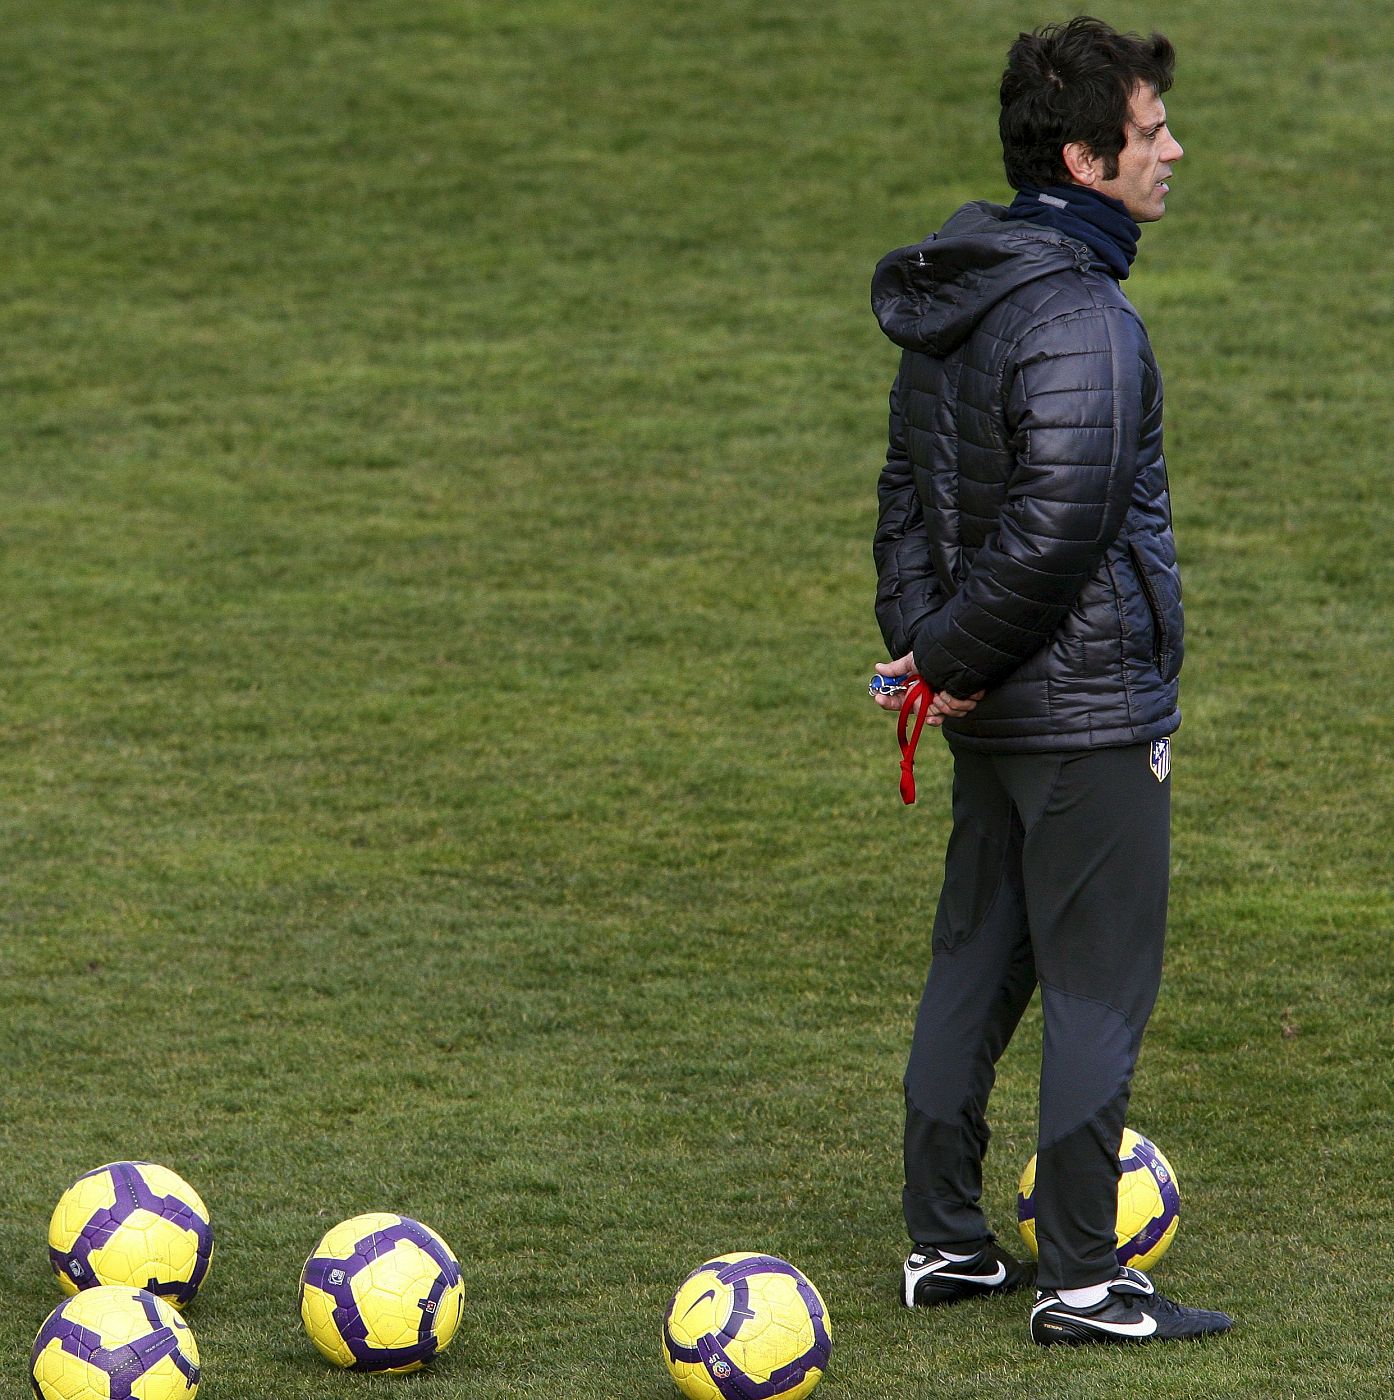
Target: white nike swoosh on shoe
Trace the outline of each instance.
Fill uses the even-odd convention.
[[[951,1261],[937,1260],[917,1269],[907,1263],[906,1268],[907,1280],[912,1279],[916,1281],[931,1274],[938,1278],[965,1282],[987,1287],[997,1286],[1006,1280],[1007,1274],[1005,1266],[1001,1261],[997,1262],[994,1272],[990,1275],[953,1273],[946,1267]]]
[[[1135,1323],[1114,1323],[1082,1316],[1074,1312],[1063,1312],[1056,1315],[1062,1319],[1112,1334],[1127,1336],[1142,1337],[1150,1336],[1156,1332],[1158,1324],[1154,1317],[1145,1314]],[[1042,1309],[1038,1308],[1033,1311],[1033,1318]],[[1054,1306],[1053,1302],[1046,1307]]]
[[[999,1261],[993,1274],[989,1275],[978,1275],[956,1274],[942,1270],[937,1273],[937,1277],[947,1279],[966,1282],[985,1287],[995,1286],[1005,1281],[1007,1274],[1005,1266]]]

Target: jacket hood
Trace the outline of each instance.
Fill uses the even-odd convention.
[[[872,283],[872,308],[883,331],[897,345],[939,357],[947,355],[963,342],[991,307],[1022,285],[1065,269],[1085,270],[1094,259],[1086,245],[1040,225],[1004,219],[1005,207],[982,201],[964,205],[940,230],[920,243],[889,252],[877,265]]]

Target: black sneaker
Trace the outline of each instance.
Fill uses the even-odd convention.
[[[979,1253],[969,1260],[961,1262],[949,1260],[932,1247],[916,1245],[904,1264],[901,1300],[907,1307],[940,1305],[978,1297],[1010,1293],[1027,1284],[1032,1276],[1032,1270],[1005,1252],[990,1240]]]
[[[1146,1275],[1126,1266],[1109,1285],[1109,1292],[1103,1301],[1089,1308],[1075,1308],[1064,1303],[1054,1291],[1038,1292],[1030,1320],[1030,1338],[1040,1345],[1101,1343],[1116,1344],[1175,1339],[1189,1339],[1229,1331],[1233,1319],[1221,1312],[1184,1307],[1158,1293]]]

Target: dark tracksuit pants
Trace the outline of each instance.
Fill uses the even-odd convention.
[[[990,1137],[985,1114],[995,1066],[1039,982],[1044,1026],[1035,1200],[1041,1288],[1090,1286],[1114,1278],[1118,1154],[1135,1060],[1160,982],[1168,884],[1170,780],[1158,781],[1143,745],[1057,753],[989,754],[956,749],[952,830],[932,939],[932,960],[906,1069],[905,1216],[912,1241],[972,1253],[991,1235],[981,1210],[982,1160]]]

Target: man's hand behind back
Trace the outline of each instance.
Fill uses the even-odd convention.
[[[941,725],[946,718],[959,718],[971,712],[985,695],[983,690],[970,697],[961,699],[944,692],[936,693],[929,706],[926,723],[932,726]],[[902,678],[914,674],[914,654],[907,654],[895,661],[875,664],[875,673],[890,678]],[[907,692],[872,696],[878,707],[897,713],[905,702]],[[919,703],[917,699],[912,714],[916,712]]]

